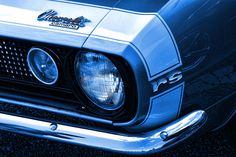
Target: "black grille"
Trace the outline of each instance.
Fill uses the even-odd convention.
[[[48,48],[53,51],[61,64],[63,64],[64,60],[65,53],[67,49],[62,47],[63,46],[52,45],[45,43],[40,43],[31,41],[15,39],[13,38],[0,37],[0,87],[4,87],[9,88],[16,90],[21,90],[22,92],[26,92],[44,95],[47,97],[53,97],[59,99],[64,97],[70,100],[77,101],[73,95],[70,86],[66,82],[62,73],[62,77],[60,77],[56,84],[52,86],[45,85],[36,79],[28,66],[27,59],[27,55],[29,50],[33,47],[37,47]],[[61,74],[63,70],[60,69]],[[72,96],[68,97],[68,94]]]
[[[122,108],[114,112],[106,111],[99,108],[90,101],[81,91],[76,81],[74,74],[74,59],[76,54],[85,50],[59,45],[55,45],[47,43],[38,42],[12,38],[0,37],[0,96],[4,94],[7,97],[12,97],[12,93],[18,97],[16,98],[26,98],[32,101],[40,100],[40,104],[42,103],[50,106],[57,107],[61,109],[69,109],[83,114],[92,115],[101,118],[108,119],[112,119],[118,121],[126,121],[132,118],[136,113],[130,114],[129,110],[130,111],[136,110],[134,99],[136,90],[134,84],[127,93],[127,98],[133,98],[126,102],[128,103]],[[59,74],[59,78],[57,82],[53,85],[46,85],[38,81],[33,75],[28,66],[27,60],[27,56],[28,52],[32,47],[36,47],[48,50],[53,53],[53,57],[58,64]],[[117,66],[119,66],[122,71],[122,74],[131,73],[128,64],[123,64],[124,62],[122,58],[109,57],[116,62]],[[130,85],[135,82],[125,76],[127,84]],[[63,106],[58,106],[58,102],[63,102]],[[48,101],[52,101],[56,103],[48,104]],[[5,94],[7,90],[8,95]]]
[[[10,38],[0,37],[0,79],[10,80],[13,82],[22,82],[28,84],[32,84],[37,85],[42,87],[44,86],[45,88],[45,85],[37,80],[33,75],[28,66],[27,59],[27,55],[29,50],[33,47],[48,48],[54,52],[55,52],[55,55],[60,59],[57,61],[63,64],[65,55],[69,48],[65,48],[61,46],[47,44],[45,43],[40,43],[31,41],[21,40]],[[57,83],[57,84],[51,87],[51,88],[57,88],[67,89],[71,88],[67,86],[65,81],[63,77],[61,77]],[[46,87],[50,88],[50,85]]]
[[[61,108],[72,108],[77,110],[80,108],[81,104],[79,99],[75,97],[71,88],[64,77],[62,68],[58,69],[61,73],[59,79],[55,85],[46,85],[42,83],[36,79],[28,66],[27,59],[27,55],[29,50],[33,47],[47,48],[55,53],[55,57],[57,57],[58,65],[61,66],[63,65],[66,59],[65,58],[66,54],[73,49],[57,45],[52,45],[50,44],[11,38],[1,37],[0,38],[0,95],[6,95],[6,93],[18,93],[17,95],[32,99],[39,99],[43,101],[47,101],[52,100],[56,102],[67,102],[68,106],[61,106]],[[59,105],[53,103],[48,106]]]
[[[4,39],[0,40],[0,76],[3,77],[11,79],[23,80],[25,81],[36,82],[36,80],[33,76],[28,67],[26,59],[27,57],[27,48],[23,45],[20,43],[15,42]]]

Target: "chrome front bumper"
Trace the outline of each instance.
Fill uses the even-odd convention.
[[[76,144],[83,145],[116,152],[128,154],[145,154],[158,152],[167,148],[187,138],[193,134],[202,127],[208,117],[204,111],[198,110],[200,111],[195,111],[167,125],[147,133],[133,134],[112,133],[112,132],[99,131],[72,126],[52,123],[44,121],[38,120],[0,113],[0,129],[15,132],[34,136],[66,142]]]

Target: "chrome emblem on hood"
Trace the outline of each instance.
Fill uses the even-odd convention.
[[[66,28],[70,29],[74,29],[76,30],[80,28],[81,27],[85,27],[85,23],[89,22],[91,21],[87,19],[82,16],[78,17],[74,19],[65,17],[60,17],[55,15],[59,14],[54,10],[48,10],[38,16],[37,20],[40,21],[45,21],[52,22],[48,25],[52,26]]]

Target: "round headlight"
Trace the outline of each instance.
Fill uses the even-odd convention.
[[[83,91],[92,102],[103,109],[110,110],[115,110],[121,107],[124,103],[125,96],[124,83],[118,70],[114,64],[106,57],[103,55],[91,52],[86,52],[88,53],[83,53],[79,54],[76,56],[75,65],[75,70],[76,78]]]
[[[36,78],[41,82],[45,84],[50,85],[55,84],[58,79],[58,69],[56,64],[53,58],[47,52],[42,49],[38,48],[31,48],[28,53],[27,58],[28,65],[31,71]]]

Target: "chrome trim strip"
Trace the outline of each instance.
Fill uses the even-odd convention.
[[[10,98],[5,98],[1,96],[1,90],[0,93],[0,103],[2,102],[9,103],[14,105],[18,105],[31,108],[42,110],[50,112],[56,113],[73,117],[87,120],[95,122],[97,122],[105,124],[112,125],[112,121],[95,117],[90,116],[81,114],[76,112],[67,110],[61,109],[55,107],[47,106],[41,104],[37,104],[24,101],[15,100]]]
[[[183,140],[187,138],[197,131],[200,127],[201,128],[206,120],[206,114],[204,111],[198,110],[187,115],[161,128],[154,130],[150,132],[138,134],[130,134],[112,133],[87,129],[66,125],[53,123],[16,116],[0,113],[0,129],[34,136],[66,142],[76,144],[94,147],[99,149],[103,149],[116,152],[128,154],[144,154],[158,152],[169,147],[174,144]]]

